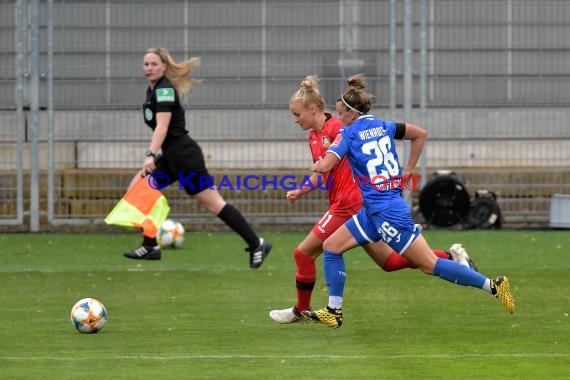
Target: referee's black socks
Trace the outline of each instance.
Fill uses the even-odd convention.
[[[156,238],[157,237],[150,237],[143,235],[143,240],[142,245],[146,247],[153,248],[157,246],[158,244]]]
[[[234,207],[227,203],[217,216],[245,240],[251,250],[255,249],[259,246],[260,242],[258,237],[249,224],[240,212]]]

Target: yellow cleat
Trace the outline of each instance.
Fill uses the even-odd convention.
[[[327,307],[314,311],[306,310],[308,311],[302,311],[301,313],[303,317],[306,321],[313,321],[318,322],[332,328],[337,328],[341,326],[343,321],[342,309],[333,309],[327,306]]]
[[[510,290],[509,278],[505,276],[501,276],[491,280],[491,285],[492,293],[501,303],[505,305],[510,314],[513,314],[515,309],[515,303],[514,298]]]

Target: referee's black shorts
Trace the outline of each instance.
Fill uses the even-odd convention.
[[[156,188],[163,189],[176,182],[191,196],[195,195],[208,188],[214,186],[214,178],[209,173],[206,167],[202,150],[198,143],[187,135],[184,136],[162,148],[162,156],[157,159],[156,164],[156,168],[152,175]]]

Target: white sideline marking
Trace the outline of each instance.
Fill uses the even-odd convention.
[[[402,359],[411,358],[432,359],[475,358],[479,357],[488,358],[500,357],[505,358],[532,358],[551,357],[563,358],[570,357],[570,353],[522,353],[500,354],[481,354],[473,353],[471,354],[428,354],[424,355],[420,354],[416,355],[346,355],[234,355],[230,354],[226,355],[192,355],[170,356],[123,356],[101,357],[38,357],[12,357],[8,356],[0,357],[0,360],[11,361],[40,361],[44,360],[49,361],[78,361],[111,360],[155,360],[159,361],[174,360],[222,360],[245,359]]]

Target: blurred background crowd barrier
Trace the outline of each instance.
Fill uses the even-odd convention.
[[[321,90],[332,110],[349,74],[364,73],[375,99],[373,114],[383,118],[414,123],[428,129],[429,139],[418,172],[423,176],[422,187],[439,169],[450,169],[472,194],[482,189],[495,193],[502,212],[503,226],[548,226],[551,196],[570,192],[570,2],[562,0],[259,0],[236,1],[222,0],[173,1],[121,0],[0,0],[0,229],[23,227],[35,231],[66,225],[97,225],[123,194],[131,178],[142,164],[151,132],[143,123],[141,109],[147,83],[142,71],[142,57],[149,46],[165,46],[177,61],[199,55],[203,64],[194,74],[203,81],[185,100],[187,123],[190,134],[202,144],[210,172],[218,176],[256,175],[261,176],[307,175],[312,165],[306,135],[292,121],[287,101],[307,74],[317,74]],[[222,190],[227,200],[235,204],[254,224],[286,227],[312,223],[326,208],[327,193],[318,190],[293,206],[285,201],[285,190]],[[173,217],[196,228],[214,228],[221,223],[174,186],[166,191]],[[410,204],[417,205],[417,192],[412,193]],[[406,144],[398,147],[406,155]]]

